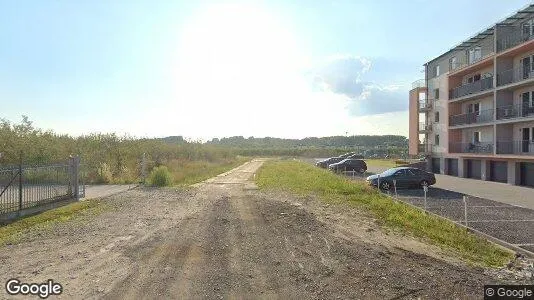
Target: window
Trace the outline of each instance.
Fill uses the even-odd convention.
[[[439,134],[436,134],[435,137],[435,145],[438,146],[439,144]]]
[[[472,83],[480,80],[481,78],[481,74],[476,74],[472,76],[466,78],[466,83]]]
[[[469,114],[474,113],[477,115],[480,115],[480,103],[473,103],[469,104],[467,108],[468,108],[468,112]]]
[[[435,89],[434,90],[435,99],[439,99],[439,88]]]
[[[534,20],[530,20],[525,22],[522,24],[522,29],[523,37],[529,38],[528,37],[533,35],[534,33]]]
[[[438,123],[439,121],[439,112],[435,112],[435,122]]]
[[[473,133],[473,143],[476,144],[480,143],[481,133],[482,132],[476,131],[474,132]]]
[[[526,79],[532,77],[532,74],[531,74],[534,70],[534,56],[530,55],[529,56],[523,57],[520,62],[520,63],[522,70],[523,75],[523,79]]]
[[[529,91],[531,92],[525,92],[521,94],[521,103],[523,107],[534,107],[534,91]]]
[[[453,56],[455,57],[451,57],[449,61],[449,68],[452,70],[456,69],[458,66],[457,57]]]
[[[435,75],[436,77],[440,75],[440,67],[438,64],[435,69]]]
[[[482,56],[481,51],[481,47],[479,46],[473,48],[468,51],[469,64],[475,63],[476,62],[480,60]]]
[[[405,173],[403,169],[402,170],[398,170],[398,171],[394,173],[394,176],[401,176],[405,175]]]

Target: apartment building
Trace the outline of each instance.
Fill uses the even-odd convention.
[[[425,79],[415,82],[410,93],[409,115],[410,113],[409,153],[414,156],[428,156],[428,169],[436,173],[534,187],[534,5],[530,5],[479,33],[425,64]]]

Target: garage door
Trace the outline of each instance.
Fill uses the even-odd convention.
[[[534,187],[534,163],[529,163],[524,162],[520,163],[520,181],[521,185],[526,186]]]
[[[479,160],[467,160],[467,177],[470,178],[477,179],[481,179],[481,161]]]
[[[432,158],[432,172],[438,174],[440,174],[440,158]]]
[[[490,180],[493,181],[506,183],[508,175],[507,174],[507,162],[497,161],[491,161],[490,164]]]
[[[458,176],[458,159],[447,159],[448,169],[448,175],[457,176]]]

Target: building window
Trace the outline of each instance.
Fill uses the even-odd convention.
[[[439,99],[439,88],[435,89],[434,90],[434,95],[435,97],[433,98],[438,99]]]
[[[438,123],[439,121],[439,112],[435,112],[435,122]]]
[[[438,64],[435,69],[435,75],[436,77],[440,75],[440,67]]]
[[[477,131],[473,132],[473,143],[476,144],[480,143],[481,136],[481,132]]]
[[[520,61],[521,69],[522,67],[523,79],[525,79],[530,78],[534,76],[533,74],[534,68],[534,56],[530,55],[521,59]]]
[[[469,64],[475,63],[475,62],[479,61],[482,57],[481,51],[481,47],[479,46],[473,48],[468,51]]]
[[[449,61],[449,66],[451,70],[453,70],[457,68],[458,68],[458,66],[457,57],[455,56],[453,57],[451,57]]]
[[[523,36],[527,38],[533,35],[534,33],[534,20],[530,20],[525,22],[522,24],[522,30]]]
[[[477,116],[480,115],[480,103],[472,103],[468,105],[468,113],[471,114],[473,113],[477,115]]]
[[[438,146],[439,144],[439,134],[436,134],[435,137],[435,145]]]

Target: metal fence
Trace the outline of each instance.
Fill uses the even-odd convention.
[[[20,164],[17,166],[0,167],[0,216],[45,204],[70,199],[78,199],[84,196],[85,188],[80,179],[79,172],[79,165],[80,161],[78,157],[74,157],[62,163],[40,166],[31,166]]]

